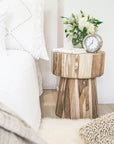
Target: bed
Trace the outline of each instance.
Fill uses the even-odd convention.
[[[14,111],[33,128],[37,131],[40,123],[41,116],[39,100],[39,96],[41,95],[42,91],[42,80],[40,70],[38,66],[38,61],[37,63],[37,67],[34,59],[30,54],[24,51],[16,50],[7,50],[7,55],[0,56],[0,102],[1,102],[6,105],[11,109]]]
[[[30,127],[37,131],[40,124],[41,114],[40,108],[39,97],[42,93],[42,80],[40,70],[38,66],[38,61],[41,57],[41,59],[48,60],[48,56],[46,48],[43,27],[43,0],[8,0],[0,1],[0,102],[4,104],[19,115]]]

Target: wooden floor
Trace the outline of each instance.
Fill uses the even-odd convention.
[[[46,117],[57,118],[57,116],[55,114],[55,110],[57,98],[57,91],[55,90],[44,90],[44,91],[41,97],[40,96],[41,110],[42,114],[42,118]],[[101,105],[98,105],[98,115],[101,116],[107,113],[113,112],[114,110],[114,104],[110,105],[112,104],[107,104],[103,105],[99,104]]]

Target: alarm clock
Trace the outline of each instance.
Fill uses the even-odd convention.
[[[103,41],[101,37],[102,36],[100,36],[97,34],[90,34],[86,36],[83,41],[83,46],[86,51],[92,53],[94,53],[101,49],[102,45],[103,45]]]

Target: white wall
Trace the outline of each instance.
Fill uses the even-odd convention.
[[[100,26],[99,30],[99,34],[103,37],[104,43],[103,49],[106,53],[105,73],[102,77],[97,79],[98,95],[99,99],[99,103],[114,103],[114,53],[113,43],[114,29],[114,21],[113,17],[114,11],[114,0],[45,0],[45,11],[44,19],[45,24],[44,29],[45,27],[45,33],[46,43],[50,60],[49,62],[44,61],[40,61],[41,73],[42,71],[43,79],[43,87],[47,89],[55,89],[57,84],[57,79],[51,72],[51,51],[52,49],[57,47],[61,47],[63,42],[62,37],[59,39],[57,39],[57,32],[59,36],[61,31],[62,30],[62,23],[59,18],[59,15],[63,15],[63,9],[64,11],[64,15],[69,17],[72,12],[77,13],[81,10],[82,10],[88,14],[90,14],[95,17],[102,20],[104,23]],[[64,47],[71,47],[71,44],[65,37],[64,42]],[[59,6],[60,11],[57,11],[57,7]],[[60,30],[58,32],[57,28],[57,26]],[[61,25],[59,28],[57,24]]]
[[[57,10],[58,8],[57,14],[58,12],[58,17],[57,21],[58,23],[57,36],[57,47],[59,48],[64,47],[64,28],[63,21],[60,17],[64,15],[64,0],[58,0],[58,6]]]
[[[59,17],[62,15],[64,15],[64,0],[44,0],[44,31],[45,35],[46,45],[50,60],[48,62],[41,60],[40,59],[40,63],[39,63],[42,74],[43,80],[43,88],[46,89],[56,89],[57,85],[58,85],[58,81],[57,77],[52,74],[51,69],[51,53],[52,49],[59,47],[63,47],[63,43],[64,39],[63,34],[64,36],[63,30],[64,32],[62,21],[63,20]]]
[[[41,60],[40,59],[40,63],[39,63],[43,79],[43,88],[46,89],[56,89],[57,82],[57,78],[52,74],[51,69],[51,51],[52,49],[57,47],[57,0],[44,0],[44,31],[45,35],[46,45],[50,60],[46,62],[47,61]]]
[[[88,14],[90,14],[94,17],[99,19],[103,21],[104,23],[100,26],[99,33],[102,37],[104,41],[103,49],[106,53],[106,57],[105,72],[103,76],[97,80],[98,93],[99,103],[114,103],[114,20],[113,16],[114,12],[114,0],[65,0],[64,2],[65,16],[70,16],[70,15],[72,12],[77,13],[81,10],[82,10]],[[71,46],[71,42],[70,44],[65,38],[65,47]]]

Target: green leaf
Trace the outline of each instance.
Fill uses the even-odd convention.
[[[76,35],[78,33],[74,32],[73,35]]]
[[[67,28],[66,30],[65,28],[65,33],[68,32]]]
[[[71,23],[68,24],[71,24],[73,27],[73,25],[72,21]]]
[[[93,18],[89,21],[92,23],[97,27],[97,25],[104,23],[103,22],[98,20],[94,18]]]
[[[63,16],[59,17],[62,18],[66,18]]]
[[[69,18],[62,16],[59,18],[66,19],[68,20]]]
[[[68,21],[64,21],[63,24],[68,24]]]
[[[82,10],[80,10],[80,11],[82,15],[82,17],[86,17],[85,16]]]
[[[83,12],[84,11],[80,10],[80,13],[83,14]]]
[[[66,34],[66,39],[69,35],[71,34]]]
[[[74,29],[68,31],[71,33],[75,32],[74,31]]]
[[[83,15],[82,13],[82,17],[85,17],[84,13]]]
[[[88,21],[90,19],[90,15],[88,15]]]
[[[76,19],[74,19],[74,23],[76,24]]]
[[[103,23],[104,22],[98,21],[97,23],[98,25]]]
[[[86,32],[87,30],[87,28],[85,26],[83,29],[83,32]]]
[[[75,16],[72,12],[72,17],[75,18]]]
[[[72,38],[72,44],[75,45],[76,45],[76,41],[77,39],[76,38]]]

